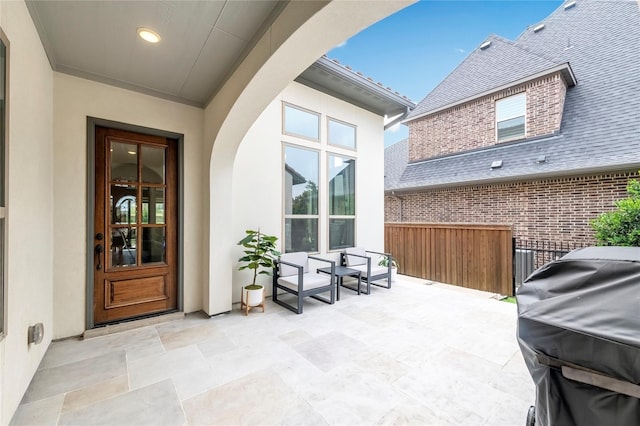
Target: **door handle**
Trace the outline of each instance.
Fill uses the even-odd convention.
[[[96,267],[97,270],[101,270],[102,268],[101,259],[101,255],[104,251],[104,246],[101,244],[97,244],[95,247],[95,252],[98,258],[98,263]]]

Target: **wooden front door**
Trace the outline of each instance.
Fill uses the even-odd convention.
[[[177,306],[177,141],[163,137],[146,135],[126,131],[96,127],[95,172],[94,287],[94,324],[98,325],[160,312],[175,310]]]

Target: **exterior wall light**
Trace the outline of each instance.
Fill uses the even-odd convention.
[[[38,323],[28,327],[28,337],[27,335],[28,344],[38,344],[42,342],[44,334],[44,328],[43,323]]]

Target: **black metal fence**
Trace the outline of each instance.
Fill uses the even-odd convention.
[[[516,287],[519,287],[528,276],[534,271],[545,264],[557,259],[575,249],[583,247],[582,245],[551,241],[538,241],[513,238],[513,244],[514,282]]]

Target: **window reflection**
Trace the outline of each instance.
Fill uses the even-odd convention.
[[[320,118],[318,114],[288,105],[284,105],[284,133],[302,137],[314,140],[319,140],[319,128]]]
[[[318,252],[318,219],[309,219],[285,219],[285,252],[292,252],[303,251],[310,252]]]
[[[165,224],[164,195],[164,188],[154,188],[144,187],[142,191],[142,224]]]
[[[287,146],[285,150],[285,170],[284,183],[285,205],[285,251],[289,252],[296,251],[318,252],[318,191],[319,169],[319,152]]]
[[[355,245],[355,160],[332,155],[328,155],[329,169],[329,250],[336,250]]]
[[[136,187],[133,186],[121,185],[116,184],[111,186],[111,193],[110,200],[112,216],[112,224],[135,224],[137,221],[137,205],[136,200],[137,192]]]
[[[163,148],[159,148],[147,146],[142,146],[142,156],[141,160],[142,164],[142,181],[148,183],[164,183],[165,179],[165,152]]]
[[[138,180],[137,149],[137,145],[118,142],[111,142],[110,146],[111,164],[111,180],[116,181],[126,181],[133,182]]]
[[[330,219],[329,224],[329,250],[336,250],[355,246],[355,219],[345,219],[341,218],[339,219]]]
[[[331,215],[355,215],[355,160],[329,155],[329,210]]]
[[[137,264],[136,239],[136,229],[128,227],[124,228],[117,227],[111,229],[111,267],[122,267],[133,266]]]
[[[285,214],[293,214],[297,215],[301,214],[314,215],[318,214],[318,163],[319,157],[318,152],[291,147],[285,147]]]
[[[328,122],[328,140],[329,144],[355,149],[356,145],[356,130],[355,126],[329,119]]]
[[[142,263],[165,262],[165,231],[164,227],[156,228],[150,228],[146,227],[142,229]]]

